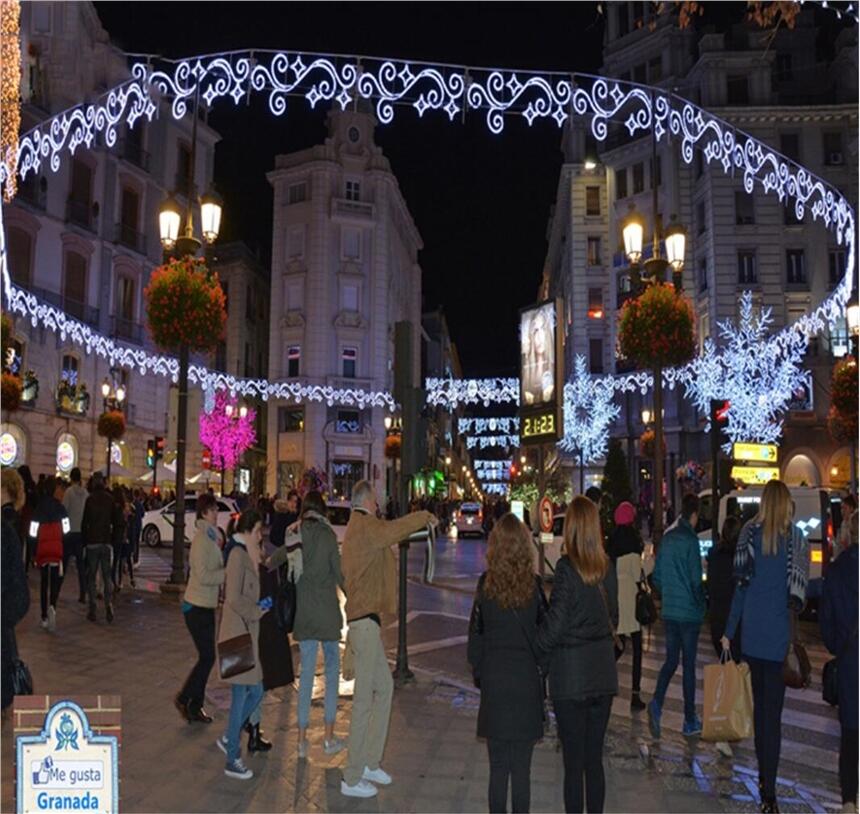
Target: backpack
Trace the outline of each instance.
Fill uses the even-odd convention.
[[[38,566],[61,563],[63,559],[63,538],[64,532],[63,525],[69,521],[65,519],[38,523],[34,521],[30,524],[38,527],[34,536],[36,540],[36,552],[35,561]]]

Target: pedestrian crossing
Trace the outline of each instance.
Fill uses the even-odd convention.
[[[135,566],[135,580],[137,589],[155,593],[159,592],[159,585],[167,581],[171,572],[171,563],[168,557],[159,555],[155,550],[141,547],[140,551],[139,564]]]

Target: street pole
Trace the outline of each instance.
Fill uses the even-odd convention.
[[[581,446],[579,450],[580,466],[580,494],[584,495],[585,492],[584,487],[584,450]]]
[[[401,541],[399,545],[399,585],[398,630],[398,645],[395,669],[393,675],[395,686],[401,687],[406,684],[414,682],[414,673],[409,669],[408,661],[406,603],[407,591],[407,572],[409,541]]]
[[[544,581],[546,568],[542,537],[543,532],[540,526],[540,508],[545,492],[544,457],[544,446],[542,443],[538,445],[538,485],[539,493],[537,507],[537,513],[539,525],[538,551],[538,570],[541,581]]]
[[[112,440],[109,436],[107,439],[107,451],[106,474],[106,481],[109,485],[110,478],[112,444]]]
[[[654,519],[652,539],[652,544],[656,547],[659,543],[662,536],[663,526],[663,501],[662,496],[663,474],[663,418],[662,366],[658,364],[654,369],[654,409],[655,413],[654,420],[655,433],[654,446]]]
[[[710,418],[711,428],[712,497],[712,509],[711,513],[712,531],[712,546],[715,550],[719,540],[719,532],[718,525],[720,496],[719,489],[720,437],[720,427],[717,417],[718,408],[723,402],[711,400]]]
[[[188,407],[188,383],[189,349],[187,343],[180,345],[177,410],[177,447],[176,470],[176,496],[172,559],[172,569],[169,582],[175,585],[185,584],[184,554],[185,502],[186,438],[186,431]]]

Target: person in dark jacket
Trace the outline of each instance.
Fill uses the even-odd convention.
[[[122,521],[119,515],[119,509],[111,494],[106,489],[103,475],[97,471],[92,475],[92,491],[85,504],[81,527],[86,556],[88,579],[89,609],[87,617],[90,621],[96,621],[96,574],[101,571],[107,622],[112,622],[114,617],[111,601],[111,565],[112,547],[116,532]]]
[[[3,468],[0,473],[0,499],[2,519],[11,525],[16,531],[16,537],[21,543],[21,538],[18,533],[20,526],[20,513],[25,505],[26,497],[24,483],[16,470],[11,468]],[[22,545],[22,562],[23,560],[23,543]]]
[[[2,611],[0,630],[0,660],[2,660],[2,676],[0,680],[2,687],[2,708],[4,712],[11,704],[14,697],[12,677],[17,650],[14,628],[25,616],[29,607],[29,591],[22,553],[22,544],[16,528],[4,518],[2,522],[2,536],[0,536],[0,549],[2,553],[0,564]],[[4,483],[4,497],[6,491]]]
[[[129,536],[130,519],[132,511],[132,507],[122,486],[116,484],[111,492],[117,507],[118,523],[114,531],[113,546],[113,561],[112,570],[113,588],[116,593],[120,592],[122,586],[123,564],[127,567],[132,587],[135,587],[133,570],[132,553],[132,546]]]
[[[838,702],[841,733],[839,772],[843,806],[842,812],[857,812],[858,778],[858,692],[858,673],[858,513],[854,512],[850,519],[848,546],[829,567],[824,584],[819,610],[820,627],[824,644],[837,659]]]
[[[298,491],[290,490],[285,500],[277,499],[274,503],[270,529],[269,542],[277,548],[283,545],[287,528],[297,521],[299,517],[298,505],[299,501]]]
[[[583,812],[583,791],[588,812],[602,812],[605,798],[605,779],[602,761],[605,736],[611,710],[612,698],[619,691],[614,650],[614,634],[618,621],[617,577],[604,550],[597,506],[586,497],[576,496],[566,511],[563,530],[563,555],[558,561],[548,613],[537,634],[538,646],[550,656],[549,685],[563,751],[565,772],[564,795],[566,812]]]
[[[700,734],[702,726],[695,707],[697,643],[705,608],[700,545],[695,529],[698,521],[699,497],[689,492],[682,497],[681,516],[674,528],[663,537],[660,543],[652,579],[662,597],[662,611],[666,640],[666,659],[660,670],[654,695],[648,706],[649,727],[653,738],[660,738],[662,708],[668,686],[677,668],[679,661],[683,657],[683,678],[684,720],[682,731],[686,737]]]
[[[19,524],[18,529],[20,538],[27,547],[25,566],[27,571],[34,562],[34,542],[29,535],[30,524],[33,512],[40,496],[37,492],[36,485],[28,465],[22,465],[17,470],[23,482],[25,499],[24,504],[19,511]]]
[[[56,607],[63,581],[63,553],[65,536],[69,533],[70,527],[67,513],[63,505],[55,496],[57,479],[51,476],[44,479],[40,487],[41,496],[33,512],[30,524],[29,535],[33,542],[35,561],[40,569],[41,628],[53,632],[56,627]]]
[[[785,693],[783,664],[791,639],[791,615],[800,611],[805,601],[809,566],[809,551],[807,542],[793,521],[794,505],[788,488],[780,481],[770,480],[764,488],[757,516],[743,527],[739,537],[734,563],[735,590],[722,644],[724,650],[729,650],[738,626],[742,627],[742,654],[749,665],[753,696],[755,745],[759,771],[760,807],[761,812],[777,812],[776,782],[781,744],[781,719]]]
[[[543,735],[543,681],[539,674],[537,637],[537,627],[545,614],[546,600],[533,570],[530,533],[527,528],[515,515],[508,513],[495,524],[489,538],[487,554],[487,571],[480,577],[471,614],[467,655],[481,693],[477,727],[478,736],[487,739],[490,768],[489,791],[489,812],[506,812],[510,777],[512,812],[528,812],[530,804],[530,769],[534,745]]]

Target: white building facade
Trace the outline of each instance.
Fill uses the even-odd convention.
[[[274,190],[274,202],[269,355],[269,379],[273,382],[293,381],[341,388],[393,390],[395,322],[406,320],[412,324],[413,386],[418,386],[420,373],[421,271],[416,257],[423,244],[387,159],[374,141],[375,118],[363,112],[349,111],[329,115],[329,135],[323,144],[276,158],[275,168],[268,176]],[[365,477],[373,482],[381,499],[385,497],[384,409],[309,402],[301,405],[271,399],[268,406],[268,492],[282,494],[297,483],[304,469],[315,467],[326,470],[333,499],[348,498],[353,484]]]
[[[658,214],[665,226],[673,216],[688,229],[683,287],[694,308],[699,349],[708,336],[719,342],[717,322],[737,319],[741,291],[752,290],[755,308],[771,308],[777,331],[819,304],[844,274],[845,252],[836,246],[834,234],[808,216],[799,224],[792,209],[758,189],[747,196],[740,178],[727,177],[717,165],[708,166],[698,151],[691,166],[684,163],[677,142],[660,142],[655,166],[650,135],[630,139],[618,124],[599,146],[582,127],[565,128],[562,146],[564,161],[550,225],[541,295],[564,298],[567,370],[572,370],[574,355],[583,355],[592,373],[611,373],[624,369],[615,357],[617,315],[630,293],[629,273],[621,249],[621,224],[632,206],[646,219],[645,245],[650,254],[652,221],[652,184],[657,183]],[[827,59],[815,50],[820,33],[811,10],[802,12],[793,31],[780,31],[767,49],[759,29],[740,25],[723,34],[680,29],[668,13],[657,18],[651,31],[648,3],[612,3],[607,6],[603,75],[674,90],[803,165],[844,192],[854,207],[857,202],[857,71],[845,68],[857,59],[857,26],[841,30]],[[779,457],[784,478],[796,484],[846,486],[850,476],[850,449],[834,443],[826,430],[830,374],[835,358],[848,350],[847,326],[813,340],[804,364],[813,372],[813,393],[801,395],[788,415]],[[673,468],[690,459],[710,460],[701,417],[679,391],[664,394],[667,465]],[[649,477],[649,464],[637,464],[642,408],[652,408],[651,395],[626,394],[612,436],[624,439],[632,474],[641,481]],[[587,470],[587,483],[600,481],[602,465]]]
[[[73,157],[65,156],[56,174],[44,163],[39,174],[30,174],[4,213],[10,273],[15,283],[99,331],[132,348],[155,349],[145,329],[144,291],[153,268],[163,261],[157,222],[158,207],[169,192],[185,193],[191,152],[191,120],[177,122],[168,114],[121,133],[117,145],[109,150],[100,137],[90,150],[82,144]],[[126,434],[113,451],[113,461],[138,474],[145,469],[146,439],[169,435],[170,381],[166,378],[108,366],[105,360],[46,329],[32,327],[28,320],[14,316],[14,372],[38,381],[38,396],[11,413],[3,412],[1,463],[8,465],[28,464],[34,473],[65,474],[76,465],[87,475],[107,462],[106,441],[97,434],[96,423],[103,410],[101,387],[103,380],[125,387]],[[126,58],[111,44],[91,2],[35,2],[21,4],[22,94],[22,133],[56,112],[96,97],[130,76]],[[211,179],[217,134],[202,121],[198,131],[196,178],[199,190],[207,188]],[[189,435],[189,470],[200,458],[200,447],[193,418]]]

